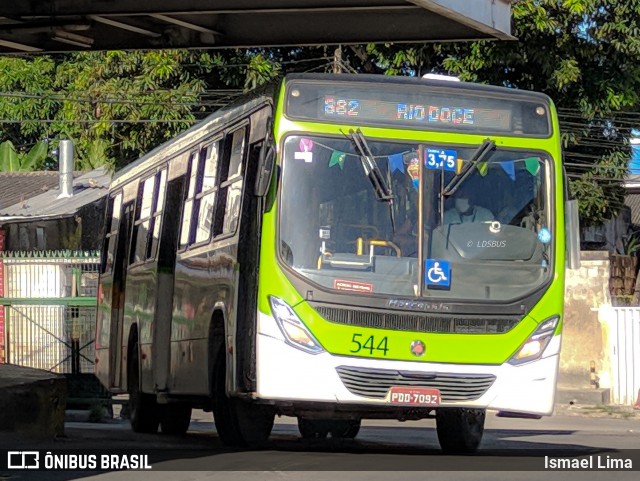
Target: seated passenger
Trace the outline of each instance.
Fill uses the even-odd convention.
[[[493,221],[494,217],[490,210],[472,203],[468,196],[460,195],[455,198],[455,206],[444,212],[444,224],[454,224],[474,222],[480,222]]]

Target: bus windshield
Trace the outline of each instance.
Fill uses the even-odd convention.
[[[337,138],[308,135],[292,135],[285,139],[280,204],[278,246],[281,260],[300,276],[326,289],[351,292],[363,295],[423,296],[438,299],[489,301],[516,299],[527,295],[549,280],[553,234],[549,191],[551,166],[548,154],[537,151],[495,148],[475,164],[461,182],[450,182],[459,175],[480,146],[435,145],[366,139],[367,149],[376,165],[377,178],[392,199],[382,198],[361,158],[363,152],[350,137]],[[422,219],[418,218],[419,192],[423,192]],[[453,184],[458,185],[454,191],[441,196],[442,189]],[[420,225],[424,231],[422,249],[418,248]],[[420,155],[424,158],[422,175],[420,171]]]

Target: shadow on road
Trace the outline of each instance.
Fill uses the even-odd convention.
[[[427,470],[458,471],[483,471],[487,470],[522,471],[544,469],[544,457],[617,457],[621,452],[606,446],[590,446],[573,443],[570,438],[574,431],[570,430],[486,429],[481,450],[470,456],[446,456],[440,451],[435,429],[431,427],[393,427],[365,426],[355,440],[302,440],[294,424],[277,425],[269,442],[263,449],[250,451],[233,450],[223,446],[213,429],[213,424],[194,421],[188,434],[182,437],[132,433],[125,424],[114,425],[86,424],[74,423],[66,428],[66,437],[53,441],[18,440],[0,436],[0,448],[51,450],[55,452],[112,454],[110,453],[147,454],[153,469],[172,471],[416,471]],[[41,473],[20,473],[19,480],[44,479],[51,481],[66,481],[96,474],[96,472],[46,472],[46,479]]]

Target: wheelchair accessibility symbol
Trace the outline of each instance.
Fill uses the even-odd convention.
[[[427,259],[425,262],[425,280],[426,284],[431,286],[450,287],[450,265],[448,261],[433,259]]]

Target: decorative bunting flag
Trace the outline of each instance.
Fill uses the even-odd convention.
[[[397,170],[403,173],[405,172],[403,159],[403,155],[401,152],[400,154],[396,154],[388,156],[390,169],[392,173],[396,171]]]
[[[502,161],[504,162],[500,162],[500,164],[503,169],[511,179],[512,181],[516,181],[515,165],[513,161]]]
[[[481,162],[476,165],[477,169],[479,172],[482,177],[483,175],[483,177],[487,175],[489,166],[487,162]]]
[[[420,164],[419,159],[416,157],[411,159],[411,160],[407,166],[407,173],[411,178],[414,186],[417,190],[419,184],[419,180]]]
[[[526,169],[530,174],[535,176],[538,173],[540,169],[540,165],[539,160],[537,157],[532,157],[524,160]]]
[[[314,143],[311,139],[302,137],[300,140],[299,147],[301,151],[306,152],[310,152],[313,148]]]
[[[333,151],[329,162],[329,167],[334,167],[332,166],[337,165],[339,166],[342,171],[344,167],[344,163],[346,156],[346,154],[342,152],[338,151]]]

